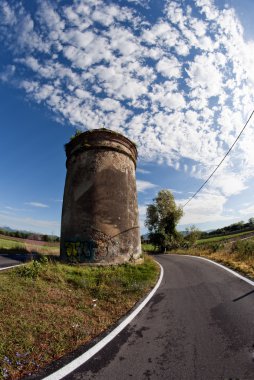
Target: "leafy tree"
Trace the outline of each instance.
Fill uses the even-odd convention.
[[[45,242],[49,242],[50,241],[50,237],[46,234],[44,235],[42,235],[42,240]]]
[[[192,225],[192,226],[186,228],[187,235],[186,233],[185,239],[184,239],[187,244],[188,248],[190,246],[193,246],[196,242],[201,236],[201,231],[198,230],[195,226],[196,225]]]
[[[181,234],[176,230],[176,226],[183,214],[182,208],[176,205],[173,194],[168,190],[161,190],[153,201],[153,203],[148,205],[146,213],[146,217],[145,224],[149,231],[149,238],[152,244],[153,244],[162,251],[175,248],[180,245],[180,241],[182,238]]]
[[[249,224],[252,225],[254,225],[254,217],[251,217],[249,220]]]

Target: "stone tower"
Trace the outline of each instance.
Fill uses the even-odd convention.
[[[61,260],[70,261],[107,264],[128,262],[137,260],[141,254],[141,247],[139,226],[135,170],[136,166],[137,152],[135,144],[121,134],[105,129],[99,129],[85,132],[77,136],[65,146],[67,158],[66,164],[67,170],[62,213],[61,236]]]

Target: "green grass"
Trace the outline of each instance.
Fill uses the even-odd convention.
[[[25,244],[14,240],[9,240],[0,238],[0,250],[3,249],[8,249],[12,250],[17,249],[25,249]]]
[[[197,241],[197,245],[207,243],[217,242],[226,240],[241,236],[248,235],[254,231],[247,231],[249,232],[244,232],[233,234],[226,235],[222,236],[213,237],[205,239],[201,239]]]
[[[105,267],[71,266],[49,261],[43,257],[42,262],[33,262],[18,268],[0,273],[0,379],[18,379],[31,373],[44,366],[81,345],[88,342],[114,323],[141,299],[156,282],[159,271],[158,265],[149,257],[145,257],[144,263],[139,265],[129,264]]]
[[[150,253],[156,252],[156,248],[153,246],[155,245],[142,243],[142,251],[145,252],[150,252],[148,253],[152,252]]]
[[[38,245],[30,243],[25,242],[21,242],[17,240],[14,239],[16,238],[10,239],[8,239],[0,238],[0,254],[2,250],[3,251],[8,253],[8,250],[13,252],[15,251],[20,252],[20,251],[29,253],[31,252],[35,252],[43,254],[48,254],[57,255],[61,252],[58,246],[43,245]]]

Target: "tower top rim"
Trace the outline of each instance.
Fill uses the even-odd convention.
[[[117,148],[126,152],[127,150],[131,156],[133,161],[136,162],[138,154],[136,144],[128,138],[120,133],[112,130],[103,128],[98,128],[100,129],[89,130],[81,133],[76,136],[70,141],[65,145],[67,160],[74,154],[78,151],[101,149],[106,148],[104,149],[110,150],[110,149],[114,150]]]

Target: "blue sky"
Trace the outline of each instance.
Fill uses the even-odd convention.
[[[140,219],[143,233],[146,205],[150,203],[160,189],[171,189],[178,204],[184,204],[211,173],[234,141],[254,107],[254,4],[252,0],[232,0],[228,1],[194,0],[173,1],[155,0],[104,1],[100,0],[66,1],[3,1],[0,5],[0,114],[1,118],[0,139],[1,164],[0,189],[0,225],[46,233],[59,234],[65,174],[65,158],[64,145],[77,128],[84,130],[105,127],[122,133],[137,143],[139,154],[137,173]],[[254,216],[254,149],[254,124],[253,119],[232,152],[202,192],[185,207],[179,230],[193,223],[202,230],[215,228]]]

